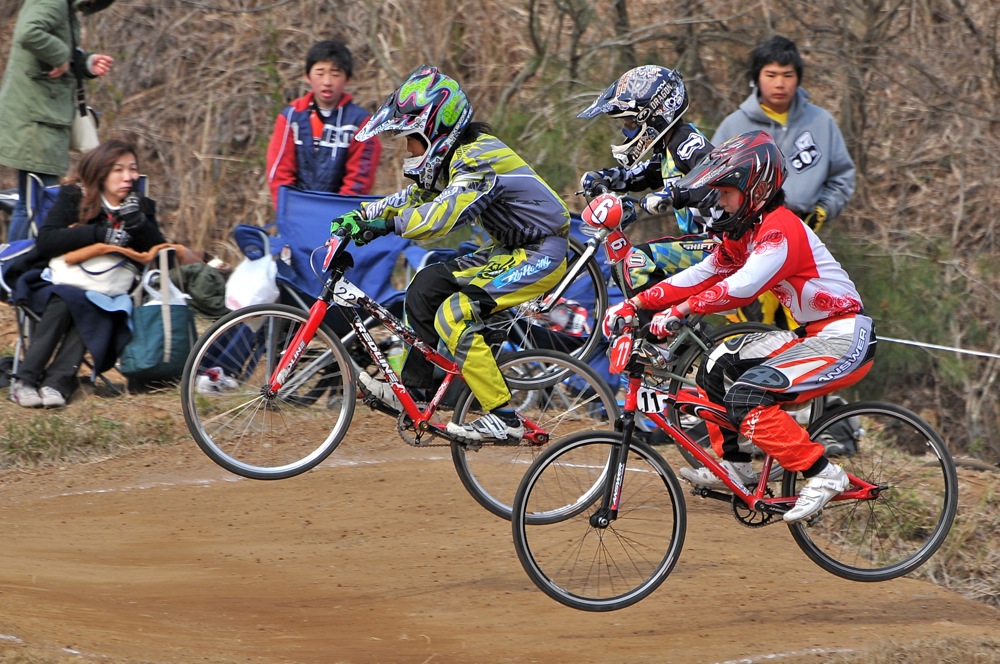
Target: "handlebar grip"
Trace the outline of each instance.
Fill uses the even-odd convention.
[[[365,242],[369,242],[375,238],[374,234],[369,230],[365,230],[362,234],[362,238]]]

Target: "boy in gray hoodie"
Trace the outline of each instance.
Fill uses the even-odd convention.
[[[723,120],[711,140],[716,146],[735,136],[752,130],[765,130],[773,137],[784,155],[788,176],[783,188],[786,194],[786,205],[799,215],[813,230],[818,231],[825,222],[831,221],[842,212],[855,190],[855,166],[836,121],[826,110],[809,102],[808,94],[800,87],[804,68],[802,59],[793,40],[780,36],[775,36],[758,44],[751,53],[749,72],[750,84],[753,90],[736,111]]]

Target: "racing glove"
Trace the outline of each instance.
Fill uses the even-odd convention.
[[[361,210],[353,210],[336,218],[331,221],[330,230],[331,235],[335,233],[342,228],[346,230],[347,235],[352,237],[359,232],[360,223],[365,222],[364,212]]]
[[[708,208],[714,206],[719,202],[721,195],[718,189],[710,187],[701,187],[694,189],[683,189],[668,185],[664,190],[647,194],[640,203],[641,207],[649,214],[663,214],[675,209],[680,209],[689,207]]]
[[[627,299],[622,302],[608,308],[602,322],[602,331],[605,337],[609,339],[618,334],[620,334],[623,328],[628,325],[634,325],[638,324],[637,310],[635,306],[631,301]]]
[[[627,187],[626,175],[625,170],[619,167],[613,167],[611,168],[587,172],[581,177],[580,186],[584,194],[590,198],[604,192],[599,190],[602,187],[615,191],[625,191]]]
[[[368,220],[363,219],[358,222],[358,230],[351,236],[356,246],[363,246],[372,240],[376,238],[384,236],[394,232],[394,224],[385,219],[379,218]]]
[[[679,326],[681,321],[686,317],[685,314],[681,313],[678,307],[674,306],[670,310],[658,313],[654,315],[650,324],[649,330],[651,334],[658,338],[671,337]]]

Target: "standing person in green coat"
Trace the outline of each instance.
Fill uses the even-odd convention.
[[[46,186],[56,184],[69,169],[69,149],[77,76],[91,78],[108,74],[114,59],[105,54],[87,54],[81,49],[72,47],[80,41],[79,13],[88,15],[107,8],[115,0],[24,0],[15,25],[9,57],[0,88],[0,164],[17,170],[19,198],[12,215],[8,241],[23,239],[28,235],[28,222],[25,202],[28,174],[37,174]]]

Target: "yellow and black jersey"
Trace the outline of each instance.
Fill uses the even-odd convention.
[[[476,223],[501,247],[520,247],[538,243],[550,236],[567,236],[570,222],[569,212],[564,202],[512,149],[491,134],[480,134],[474,141],[457,147],[448,169],[448,183],[440,193],[421,188],[415,184],[364,207],[367,218],[381,217],[395,221],[395,233],[416,240],[427,240],[440,237],[461,226]]]

